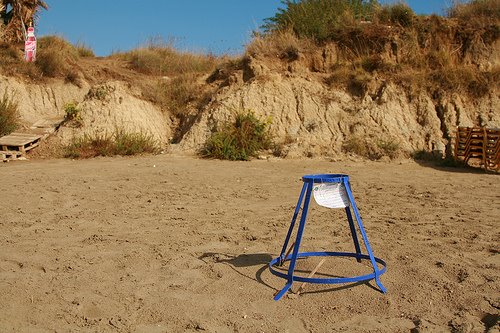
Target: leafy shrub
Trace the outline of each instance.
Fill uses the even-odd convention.
[[[157,153],[159,150],[159,145],[157,141],[150,135],[142,133],[127,133],[122,130],[117,130],[113,135],[115,146],[114,155],[133,155],[145,153]]]
[[[100,156],[129,155],[133,155],[145,153],[157,153],[160,148],[158,143],[152,136],[142,133],[128,133],[118,128],[112,135],[105,134],[85,135],[79,138],[75,138],[69,145],[65,147],[65,151],[64,156],[70,158],[90,158]]]
[[[74,138],[70,144],[65,147],[64,157],[71,158],[89,158],[99,156],[112,156],[112,152],[114,143],[111,137],[103,134],[97,134],[93,136],[86,134],[82,137],[78,138]]]
[[[331,38],[332,34],[337,30],[352,24],[355,20],[366,19],[370,19],[378,5],[378,0],[301,0],[297,1],[291,0],[283,0],[282,4],[286,7],[278,9],[278,13],[273,17],[266,19],[264,27],[266,32],[291,30],[298,36],[312,38],[318,41],[323,41]]]
[[[66,122],[70,122],[76,127],[80,127],[83,125],[83,121],[81,115],[81,111],[78,107],[76,103],[67,103],[64,108],[65,112],[65,120]]]
[[[212,135],[207,141],[202,151],[202,155],[205,157],[232,160],[248,160],[253,157],[261,150],[270,148],[271,142],[271,136],[268,128],[270,121],[263,121],[256,117],[254,113],[250,111],[238,113],[233,123],[225,123],[220,130],[216,131]]]
[[[6,135],[12,133],[18,126],[19,113],[18,112],[18,104],[14,101],[12,96],[9,95],[6,89],[3,95],[0,99],[0,136]]]
[[[91,87],[85,97],[85,100],[96,99],[100,101],[104,101],[107,99],[110,94],[114,92],[116,88],[112,86],[104,84],[103,85],[99,85]]]

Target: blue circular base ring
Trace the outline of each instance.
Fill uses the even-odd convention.
[[[304,282],[320,284],[327,284],[350,283],[370,280],[385,273],[386,269],[386,263],[381,259],[374,257],[375,261],[383,266],[381,269],[374,267],[375,271],[369,274],[351,277],[337,278],[311,278],[292,275],[292,281]],[[359,259],[370,260],[369,255],[344,252],[304,252],[302,253],[298,253],[297,258],[318,257],[332,256],[343,257],[352,257]],[[275,269],[274,266],[289,260],[293,257],[291,253],[290,255],[282,260],[278,257],[272,260],[269,264],[270,273],[285,279],[290,279],[288,274]]]

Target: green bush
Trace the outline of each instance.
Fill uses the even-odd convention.
[[[80,127],[83,125],[83,121],[81,115],[81,111],[78,107],[76,103],[67,103],[64,108],[65,112],[65,120],[66,122],[70,122],[76,127]]]
[[[8,95],[7,90],[5,90],[2,98],[0,98],[0,136],[6,135],[12,133],[18,126],[19,113],[18,112],[18,104],[14,101],[12,96]]]
[[[152,136],[142,133],[128,133],[118,128],[112,135],[105,134],[85,135],[82,137],[73,139],[71,143],[65,147],[64,156],[70,158],[90,158],[100,156],[111,156],[120,155],[125,156],[146,153],[157,153],[160,148],[158,142]]]
[[[106,101],[109,97],[116,89],[115,87],[110,85],[104,84],[100,85],[97,85],[90,88],[89,92],[85,95],[85,100],[91,100],[93,99],[101,101]]]
[[[205,157],[229,160],[248,160],[253,157],[261,150],[270,148],[271,144],[271,136],[269,132],[269,128],[270,120],[264,121],[256,117],[254,113],[250,111],[238,113],[233,123],[225,123],[220,130],[216,131],[212,135],[207,141],[202,151],[202,155]]]
[[[160,150],[158,142],[150,135],[142,133],[127,133],[122,130],[117,130],[113,135],[115,146],[114,154],[127,156],[128,155],[133,155],[145,153],[156,153]]]
[[[353,23],[356,20],[363,20],[370,19],[379,5],[377,0],[283,0],[282,4],[286,7],[278,9],[278,13],[273,17],[266,19],[263,27],[266,32],[292,30],[300,37],[305,37],[312,38],[318,41],[323,41],[331,38],[335,31]]]

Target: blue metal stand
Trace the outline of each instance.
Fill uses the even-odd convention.
[[[374,257],[358,210],[350,187],[348,175],[334,174],[319,174],[317,175],[307,175],[302,178],[304,183],[299,198],[288,232],[279,257],[272,260],[269,264],[269,268],[271,273],[287,280],[286,284],[282,290],[276,294],[275,299],[276,301],[286,294],[291,287],[294,281],[322,284],[350,283],[374,279],[381,292],[386,293],[386,288],[381,284],[380,277],[386,270],[386,263],[381,259]],[[307,252],[299,253],[300,246],[306,222],[313,186],[319,183],[341,183],[345,188],[349,201],[349,206],[345,210],[355,248],[355,253],[345,252]],[[354,277],[334,278],[319,278],[295,276],[294,273],[297,259],[319,255],[320,257],[329,256],[354,257],[359,263],[362,260],[370,260],[373,267],[373,273]],[[288,255],[285,254],[301,208],[302,212],[292,253]],[[353,218],[353,212],[366,249],[369,254],[362,254]],[[282,266],[286,261],[290,261],[287,273],[277,270],[274,266]],[[377,264],[382,265],[381,269]]]

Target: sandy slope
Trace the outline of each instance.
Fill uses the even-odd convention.
[[[82,161],[59,160],[1,164],[0,251],[0,332],[181,332],[188,331],[233,332],[438,332],[444,331],[469,332],[498,331],[500,292],[500,177],[479,172],[425,167],[412,162],[392,163],[270,160],[245,163],[199,160],[186,157],[165,155],[156,157],[101,159]],[[317,172],[344,172],[351,175],[353,188],[375,254],[388,262],[388,272],[381,278],[390,292],[384,296],[369,285],[345,286],[307,286],[300,298],[287,297],[278,302],[272,301],[273,293],[283,286],[283,281],[269,273],[265,264],[279,251],[301,187],[300,176]],[[347,224],[339,211],[320,208],[313,204],[305,235],[304,249],[352,250]],[[353,261],[331,259],[321,268],[320,273],[341,275],[370,269]],[[300,269],[312,269],[318,260],[312,259],[300,263]]]

